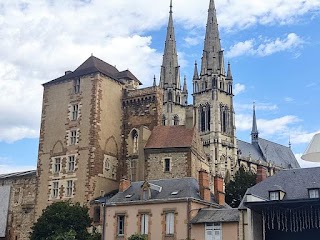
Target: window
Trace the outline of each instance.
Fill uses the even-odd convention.
[[[132,133],[133,149],[133,154],[139,153],[138,152],[138,132],[135,130],[133,130]]]
[[[280,200],[279,191],[272,191],[270,192],[269,193],[269,198],[271,201],[276,200]]]
[[[72,130],[71,132],[70,130],[70,145],[75,145],[77,140],[77,131],[76,130]]]
[[[61,169],[61,158],[55,158],[54,167],[54,173],[59,173]]]
[[[172,99],[172,92],[170,90],[168,93],[168,101],[170,101],[171,103]]]
[[[67,197],[71,197],[73,193],[73,181],[72,180],[68,180],[67,182],[66,195]]]
[[[94,210],[93,221],[95,223],[99,223],[100,221],[100,206],[96,206],[95,208],[94,206]]]
[[[149,235],[148,234],[148,227],[149,215],[147,214],[141,214],[141,230],[140,228],[141,234]]]
[[[58,198],[59,192],[59,182],[53,182],[53,186],[52,195],[53,198]]]
[[[174,116],[174,117],[173,121],[174,125],[179,125],[179,117],[178,116]]]
[[[310,189],[308,190],[309,194],[309,198],[319,198],[319,189]]]
[[[76,94],[80,92],[80,78],[77,78],[74,82],[74,93],[76,93]]]
[[[78,114],[79,106],[80,105],[76,104],[72,106],[72,120],[77,120],[78,118]]]
[[[174,213],[172,212],[168,213],[167,212],[165,216],[166,218],[166,235],[173,235],[174,233]]]
[[[219,223],[206,223],[205,228],[205,240],[220,240],[222,239],[221,228],[221,224]]]
[[[171,167],[170,164],[171,166],[170,162],[171,162],[169,158],[166,158],[164,161],[164,171],[166,172],[170,172],[171,171]]]
[[[124,235],[124,230],[125,216],[123,215],[118,215],[117,220],[117,235],[120,236]]]
[[[136,174],[137,162],[135,160],[131,160],[130,163],[130,177],[132,182],[136,181]]]
[[[166,117],[164,115],[162,118],[162,125],[165,126],[166,124]]]
[[[75,168],[75,156],[69,156],[68,159],[68,172],[74,172]]]

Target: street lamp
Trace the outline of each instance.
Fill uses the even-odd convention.
[[[306,161],[315,162],[320,162],[320,133],[314,135],[308,147],[305,152],[302,156],[301,158]]]

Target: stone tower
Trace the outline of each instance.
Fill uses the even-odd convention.
[[[163,102],[164,100],[163,112],[162,125],[185,125],[186,106],[188,105],[188,93],[187,89],[186,78],[184,80],[183,88],[181,87],[180,76],[180,67],[178,63],[178,57],[177,53],[175,36],[174,27],[173,23],[172,0],[171,0],[170,5],[169,20],[167,30],[164,53],[163,58],[163,62],[161,67],[160,80],[160,87],[164,90]]]
[[[235,116],[233,104],[233,79],[230,64],[228,64],[227,75],[225,71],[224,56],[220,41],[216,12],[214,0],[210,0],[204,45],[201,67],[199,76],[197,62],[195,65],[193,80],[193,99],[196,110],[195,118],[196,124],[201,136],[206,154],[210,158],[212,174],[218,174],[227,177],[233,174],[233,170],[236,164],[237,152],[235,129]]]

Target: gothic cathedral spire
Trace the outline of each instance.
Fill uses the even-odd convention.
[[[170,2],[169,23],[168,21],[167,33],[166,37],[164,53],[163,58],[163,62],[161,68],[160,85],[165,91],[168,89],[175,91],[176,89],[180,89],[180,67],[178,64],[178,57],[176,47],[175,33],[174,31],[172,5],[172,0]]]
[[[214,0],[210,0],[206,30],[203,54],[202,58],[201,75],[206,75],[217,74],[221,73],[224,74],[224,66],[223,51],[221,50],[221,46],[219,34],[218,25],[215,6]]]

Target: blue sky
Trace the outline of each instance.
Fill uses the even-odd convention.
[[[122,70],[129,69],[147,86],[152,84],[154,73],[159,78],[169,7],[169,0],[163,1],[137,0],[133,1],[121,0],[87,0],[59,0],[55,1],[35,0],[2,0],[0,6],[0,173],[31,169],[36,168],[42,96],[42,83],[63,75],[65,70],[73,70],[89,57],[91,53]],[[231,62],[236,92],[235,103],[237,134],[239,139],[249,141],[252,117],[252,103],[256,102],[259,133],[262,137],[288,146],[290,136],[293,150],[298,160],[314,134],[320,131],[320,85],[319,68],[320,42],[320,0],[256,0],[230,1],[216,0],[221,41],[225,52],[225,60]],[[173,6],[177,46],[182,77],[186,74],[191,94],[191,83],[194,61],[200,62],[209,0],[173,0]],[[315,166],[306,162],[301,162],[301,166]]]

